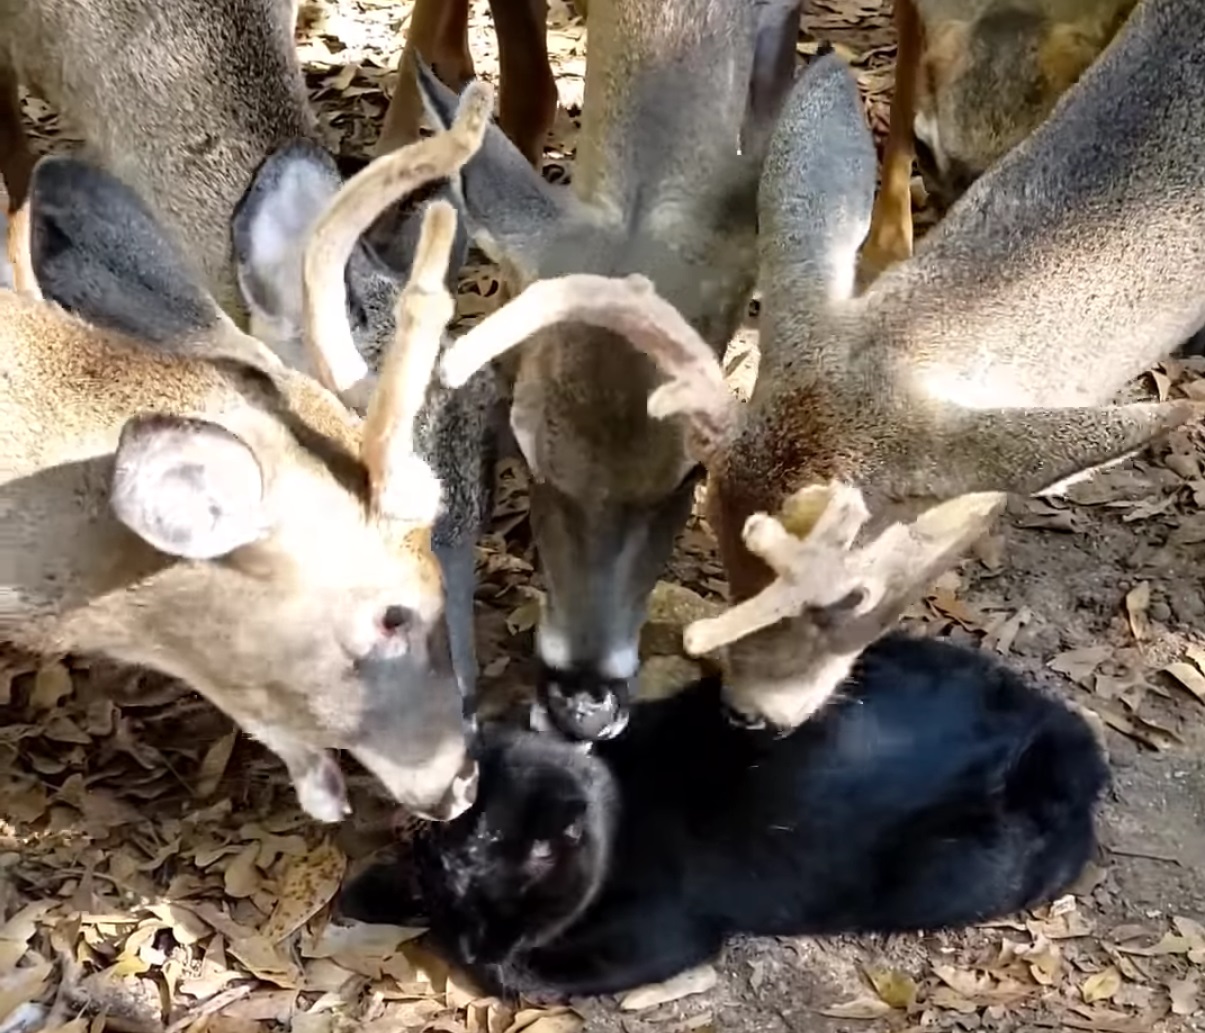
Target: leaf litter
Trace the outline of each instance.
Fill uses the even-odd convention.
[[[364,774],[350,776],[358,829],[318,830],[300,815],[280,765],[193,694],[169,680],[73,658],[42,660],[0,654],[0,795],[0,1033],[235,1033],[445,1030],[449,1033],[577,1033],[584,1021],[572,1008],[504,1004],[463,984],[422,947],[422,930],[344,922],[331,916],[331,900],[350,862],[384,839],[391,809]],[[1010,503],[1011,528],[985,537],[906,617],[910,629],[985,647],[1060,677],[1073,702],[1140,747],[1174,751],[1199,722],[1205,675],[1205,605],[1192,588],[1169,595],[1168,566],[1205,543],[1205,453],[1199,428],[1181,428],[1139,458],[1078,484],[1064,497]],[[1012,1030],[1027,1022],[1044,1027],[1153,1033],[1199,1014],[1205,940],[1198,916],[1127,911],[1109,868],[1098,868],[1084,891],[1032,914],[923,940],[924,948],[895,954],[911,964],[887,964],[878,947],[846,946],[868,955],[855,993],[813,1004],[816,1014],[875,1028]],[[383,115],[411,5],[395,0],[306,0],[297,40],[327,143],[341,154],[365,154]],[[525,474],[513,460],[499,469],[495,527],[477,553],[484,681],[502,707],[531,683],[531,638],[541,595],[529,525]],[[1134,578],[1113,596],[1085,589],[1084,612],[1099,616],[1061,626],[1039,596],[1018,595],[1011,574],[1029,535],[1048,543],[1051,554],[1086,536],[1112,517],[1135,537]],[[894,57],[889,5],[873,0],[815,0],[807,6],[798,50],[805,58],[829,41],[852,63],[879,147],[887,126]],[[646,659],[671,661],[668,692],[697,674],[674,641],[673,629],[688,609],[722,602],[725,585],[708,529],[696,510],[662,584],[674,610],[642,642]],[[587,30],[566,4],[552,0],[548,39],[562,104],[546,149],[544,174],[557,183],[571,178],[583,83]],[[626,996],[628,1030],[713,1029],[711,998],[734,983],[727,967],[707,967]],[[498,306],[504,294],[495,267],[477,261],[463,274],[457,299],[460,326],[470,325]],[[1160,398],[1205,398],[1205,361],[1166,360],[1140,386]],[[473,0],[469,43],[480,74],[497,84],[497,46],[484,1]],[[36,151],[75,146],[56,114],[34,96],[23,100]],[[757,366],[756,334],[740,338],[731,381],[745,395]],[[917,213],[918,235],[935,222],[924,206]],[[755,996],[770,989],[762,967]]]

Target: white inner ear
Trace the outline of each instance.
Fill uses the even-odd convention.
[[[249,226],[249,252],[238,265],[239,281],[250,312],[250,333],[269,345],[289,366],[312,373],[301,339],[303,316],[302,293],[302,262],[309,233],[341,186],[328,169],[299,157],[281,171],[273,189],[261,198]],[[271,310],[260,307],[257,301],[261,290],[266,292],[275,304]],[[260,284],[260,291],[251,289],[249,279]]]

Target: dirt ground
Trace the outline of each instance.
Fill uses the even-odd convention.
[[[365,775],[352,775],[356,817],[332,834],[300,816],[282,767],[194,694],[160,678],[75,658],[41,663],[0,653],[0,1033],[119,1030],[134,1033],[334,1033],[348,1029],[574,1033],[579,1029],[641,1033],[946,1029],[1016,1031],[1059,1029],[1144,1033],[1205,1027],[1198,1001],[1205,943],[1205,433],[1181,431],[1151,453],[1075,488],[1069,500],[1014,502],[995,536],[913,608],[908,621],[919,633],[951,636],[993,650],[1082,708],[1105,729],[1115,783],[1101,816],[1101,854],[1070,895],[1039,911],[961,933],[880,938],[734,942],[718,962],[655,994],[518,1012],[477,996],[422,949],[417,931],[332,923],[328,906],[344,874],[389,838],[389,810]],[[297,39],[331,147],[357,155],[374,139],[410,5],[394,0],[322,0],[305,8]],[[527,690],[538,596],[522,475],[511,463],[500,471],[496,528],[480,549],[479,632],[484,688],[500,705]],[[646,633],[648,692],[666,691],[698,670],[675,652],[679,620],[722,599],[723,579],[706,529],[695,518],[681,540]],[[800,52],[823,39],[839,44],[858,70],[874,126],[884,129],[893,55],[889,9],[877,0],[810,0]],[[584,72],[585,29],[558,0],[552,0],[549,38],[564,107],[545,155],[549,178],[569,177]],[[1205,398],[1205,361],[1167,362],[1134,387],[1135,392]],[[461,283],[461,316],[471,322],[496,304],[494,270],[478,265]],[[475,2],[471,44],[480,74],[494,78],[496,49],[482,2]],[[735,388],[747,388],[757,366],[754,317],[729,352]],[[68,147],[73,137],[38,99],[29,98],[26,108],[43,147]]]

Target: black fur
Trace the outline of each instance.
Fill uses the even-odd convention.
[[[636,706],[627,732],[586,754],[563,742],[514,732],[493,733],[486,747],[475,808],[449,825],[436,826],[415,847],[414,872],[437,947],[493,992],[601,994],[663,979],[714,956],[732,934],[782,935],[904,931],[966,925],[1051,898],[1073,881],[1095,848],[1093,808],[1108,779],[1098,744],[1085,721],[986,654],[940,642],[892,634],[865,652],[857,676],[826,710],[787,737],[736,729],[722,716],[720,683],[705,680],[670,700]],[[412,921],[415,898],[406,866],[373,868],[344,893],[343,912],[366,921]]]

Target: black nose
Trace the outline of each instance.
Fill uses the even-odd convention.
[[[628,679],[607,678],[589,669],[560,670],[542,664],[537,691],[538,699],[556,731],[570,740],[592,742],[613,738],[622,732],[627,723],[629,714],[630,684]]]

